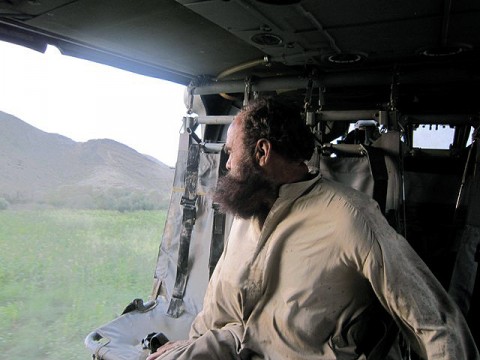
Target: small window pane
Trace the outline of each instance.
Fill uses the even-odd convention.
[[[453,143],[455,129],[448,126],[438,125],[421,125],[414,131],[413,138],[413,143],[414,147],[418,148],[429,149],[449,149],[451,144]]]

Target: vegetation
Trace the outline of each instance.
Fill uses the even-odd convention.
[[[108,210],[115,210],[123,212],[127,211],[150,210],[168,209],[168,200],[158,192],[151,191],[147,193],[144,191],[130,191],[119,189],[117,190],[112,190],[96,195],[93,201],[93,208]]]
[[[139,297],[146,299],[151,289],[155,264],[166,215],[166,211],[142,211],[122,213],[117,211],[52,209],[54,210],[5,210],[0,213],[0,359],[10,359],[21,357],[33,357],[37,359],[89,359],[90,355],[83,343],[85,336],[97,327],[115,318],[132,299]]]
[[[169,199],[169,192],[167,197],[164,192],[153,190],[149,191],[145,189],[140,190],[136,190],[121,188],[97,189],[86,187],[70,187],[64,186],[51,193],[42,201],[36,204],[58,208],[92,209],[103,210],[114,210],[123,212],[145,210],[164,210],[168,209]],[[10,201],[11,204],[22,203],[21,201]],[[34,206],[35,202],[29,203]]]
[[[8,208],[9,207],[9,203],[5,198],[1,197],[0,198],[0,210],[4,210]]]

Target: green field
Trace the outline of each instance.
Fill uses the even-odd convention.
[[[147,298],[151,290],[156,259],[166,216],[166,211],[142,211],[127,213],[97,210],[40,210],[22,211],[6,210],[0,212],[0,359],[14,359],[24,357],[39,359],[88,359],[92,357],[83,345],[84,337],[97,327],[119,315],[127,304],[136,297]]]

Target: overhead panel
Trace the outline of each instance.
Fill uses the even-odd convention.
[[[236,0],[224,1],[177,0],[193,11],[210,20],[249,44],[256,47],[270,56],[272,61],[281,62],[287,65],[300,65],[312,61],[314,55],[318,55],[318,49],[329,48],[329,41],[310,19],[306,18],[304,13],[298,10],[297,5],[286,5],[282,6],[265,4],[253,1],[242,1]],[[314,47],[308,40],[314,39]]]
[[[337,65],[344,67],[356,62],[392,64],[392,61],[419,61],[424,49],[446,47],[459,43],[466,44],[467,50],[480,43],[480,22],[476,21],[479,15],[478,3],[473,0],[443,1],[431,0],[416,2],[406,2],[402,0],[382,1],[316,0],[289,1],[233,0],[176,0],[203,17],[219,25],[239,38],[269,55],[272,61],[290,65],[316,64],[326,68]],[[271,3],[285,3],[280,5]]]
[[[104,0],[100,1],[94,0],[63,1],[43,0],[36,11],[36,1],[12,1],[5,5],[1,2],[0,28],[4,25],[10,31],[16,27],[19,40],[25,34],[37,33],[43,39],[60,47],[64,53],[108,64],[133,71],[185,84],[195,77],[201,75],[214,77],[220,72],[239,63],[264,57],[263,53],[251,45],[244,43],[235,36],[172,0]],[[27,30],[21,33],[22,25]],[[3,33],[0,29],[0,39]],[[40,45],[37,50],[43,50]]]
[[[235,73],[234,79],[241,79],[245,76],[303,76],[312,67],[323,73],[377,69],[381,71],[394,68],[398,65],[447,63],[451,54],[465,55],[461,60],[473,67],[480,44],[480,2],[476,0],[428,0],[415,2],[370,0],[357,1],[345,0],[154,0],[0,0],[0,38],[43,51],[47,43],[56,45],[66,54],[89,59],[136,72],[185,84],[200,76],[213,79],[225,73]]]
[[[11,0],[9,1],[4,1],[0,2],[0,16],[9,16],[10,18],[25,19],[36,16],[40,15],[45,14],[56,9],[64,6],[72,2],[72,0],[50,0],[46,1],[34,0]]]

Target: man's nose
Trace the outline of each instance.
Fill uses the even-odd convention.
[[[231,169],[231,162],[230,158],[231,159],[229,155],[227,162],[226,163],[226,169],[230,171]]]

